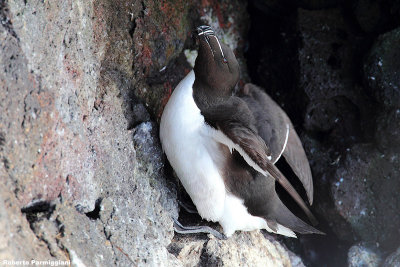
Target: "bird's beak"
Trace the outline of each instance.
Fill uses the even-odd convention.
[[[201,25],[203,26],[200,26],[196,28],[198,36],[204,35],[205,36],[215,35],[215,33],[210,26],[205,25]]]
[[[198,40],[202,39],[206,42],[210,49],[213,55],[214,55],[213,50],[210,43],[210,36],[215,36],[215,33],[210,26],[204,25],[203,25],[196,28],[197,34],[197,36],[196,36]]]

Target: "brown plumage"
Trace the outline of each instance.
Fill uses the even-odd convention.
[[[226,160],[223,178],[228,189],[235,195],[243,199],[250,214],[265,218],[270,226],[277,222],[291,229],[301,233],[322,233],[308,225],[291,213],[280,200],[275,190],[275,181],[279,182],[304,211],[313,224],[316,224],[316,220],[300,196],[287,179],[277,168],[274,164],[282,154],[304,186],[310,203],[313,203],[313,186],[310,168],[305,152],[289,118],[283,110],[264,92],[258,87],[252,84],[246,84],[240,96],[233,96],[232,92],[239,78],[239,66],[235,56],[230,48],[223,44],[219,44],[215,37],[211,38],[205,34],[199,37],[199,53],[194,69],[196,77],[193,87],[193,96],[206,122],[217,130],[222,132],[235,144],[239,146],[248,156],[266,175],[254,170],[238,151],[231,154],[227,146],[225,156]]]

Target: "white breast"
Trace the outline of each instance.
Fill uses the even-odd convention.
[[[216,143],[206,136],[207,132],[205,128],[204,119],[194,101],[192,94],[192,87],[194,80],[194,73],[192,70],[179,84],[174,91],[165,107],[161,120],[160,127],[160,137],[163,148],[171,164],[202,217],[208,220],[219,221],[223,213],[225,196],[225,186],[216,166],[210,156],[209,151]]]
[[[226,191],[224,183],[219,171],[222,154],[219,149],[219,140],[215,133],[215,130],[205,124],[204,119],[193,99],[193,85],[195,76],[192,70],[178,85],[171,96],[163,112],[160,125],[160,137],[163,149],[169,161],[192,200],[202,218],[212,221],[218,221],[224,229],[225,235],[230,236],[237,230],[245,230],[266,229],[272,232],[263,218],[253,216],[249,214],[242,200]],[[294,236],[293,232],[282,226],[278,226],[278,233]]]

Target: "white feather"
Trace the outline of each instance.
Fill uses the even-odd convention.
[[[289,124],[286,124],[286,128],[287,128],[285,140],[283,147],[280,153],[276,159],[273,163],[274,164],[279,160],[285,149],[287,145],[289,133],[290,129],[289,131]]]
[[[260,166],[258,166],[242,148],[237,144],[236,144],[227,136],[221,131],[219,130],[215,130],[215,129],[208,126],[210,132],[210,136],[212,136],[216,141],[225,145],[230,149],[230,150],[232,154],[233,149],[234,149],[239,152],[239,154],[243,157],[247,164],[248,164],[256,170],[265,176],[269,175],[266,171],[262,170]],[[271,156],[267,156],[268,159],[271,160]]]
[[[218,221],[222,215],[224,206],[225,192],[225,187],[223,182],[220,177],[218,170],[208,152],[201,134],[204,124],[204,120],[192,97],[192,87],[194,80],[194,73],[192,70],[178,85],[171,96],[165,108],[161,119],[160,128],[160,137],[163,148],[171,164],[189,195],[196,206],[201,216],[207,220]]]

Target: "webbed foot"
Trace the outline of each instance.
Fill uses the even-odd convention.
[[[216,230],[208,226],[183,226],[183,225],[179,223],[177,219],[173,219],[174,221],[174,229],[177,233],[184,234],[202,233],[211,234],[217,238],[221,240],[226,240],[227,238],[224,234],[220,233]]]

